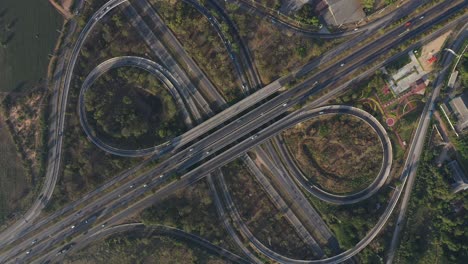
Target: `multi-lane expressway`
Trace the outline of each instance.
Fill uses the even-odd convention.
[[[302,84],[304,85],[300,85],[294,89],[291,89],[284,93],[274,98],[267,103],[266,103],[262,105],[257,108],[255,108],[253,112],[256,114],[261,114],[259,113],[267,112],[268,113],[265,118],[261,118],[258,120],[263,120],[260,124],[265,124],[267,119],[268,120],[274,119],[274,117],[278,116],[285,111],[287,107],[285,106],[291,105],[303,99],[304,93],[305,92],[310,92],[307,90],[311,87],[307,87],[306,84]],[[199,144],[200,149],[197,149],[197,153],[193,153],[199,155],[199,160],[203,159],[209,156],[213,155],[209,155],[215,152],[211,152],[209,148],[205,148],[208,146],[201,144]],[[357,55],[356,57],[356,61],[353,65],[352,63],[351,66],[358,67],[363,63],[369,61],[374,57],[370,56],[365,56],[364,52],[362,51],[359,55],[359,56],[363,56],[363,59],[359,60]],[[318,80],[322,81],[319,86],[320,88],[324,87],[329,83],[333,83],[330,79],[330,72],[328,75],[326,70],[321,72],[321,73],[325,74],[324,75],[325,80],[320,79]],[[245,108],[239,107],[243,105],[241,103],[240,106],[236,105],[228,109],[228,110],[232,108],[235,110],[233,110],[227,111],[222,113],[233,113],[230,111],[236,112],[236,109],[240,112],[244,111]],[[237,146],[250,147],[251,147],[251,144],[257,142],[253,140],[251,141],[246,141],[251,143],[250,145],[245,143],[243,145],[242,143],[233,147],[228,150],[234,150],[240,148]],[[388,34],[391,36],[397,40],[397,41],[403,37],[397,37],[397,34],[395,34],[395,31],[392,31],[392,34]],[[252,127],[248,128],[250,129],[245,129],[243,133],[239,135],[245,135],[251,132],[248,131],[252,131]],[[206,163],[212,163],[212,160],[215,160],[218,158],[218,154],[211,159]],[[346,73],[346,70],[350,70],[350,69],[349,65],[348,67],[344,67],[342,71]],[[146,178],[142,177],[137,179],[143,180],[142,179],[148,180],[146,179],[151,178],[151,174]],[[248,114],[244,115],[252,119],[249,121],[256,120],[250,115]],[[383,50],[388,50],[389,46],[387,46],[383,45]],[[184,151],[185,155],[194,155],[188,152],[190,151]],[[254,99],[246,100],[250,98],[249,96],[243,103],[253,100]],[[443,13],[438,15],[438,16],[447,15],[447,13],[441,12]],[[335,73],[337,71],[336,68],[336,63],[333,68]],[[95,17],[98,18],[102,17],[102,13]],[[245,121],[244,117],[242,117],[241,124]],[[63,105],[66,100],[66,95],[65,96],[65,100],[61,101]],[[281,96],[288,93],[289,97]],[[64,88],[68,89],[69,83],[68,81],[68,87],[66,84]],[[438,22],[435,20],[430,22],[435,23]],[[212,121],[211,121],[212,125],[217,123]],[[186,183],[190,184],[192,180],[190,180]],[[221,146],[217,149],[220,149],[225,146]],[[277,83],[275,84],[281,87],[282,86]],[[421,31],[423,27],[422,26],[419,30],[419,31]],[[379,53],[380,52],[375,52],[374,55]],[[229,142],[233,142],[231,138]],[[130,192],[127,196],[131,196]],[[260,127],[260,125],[258,126],[252,126],[255,127]],[[411,34],[406,35],[410,37]],[[392,42],[390,45],[396,42]],[[249,123],[250,126],[253,123]],[[64,94],[67,94],[66,93],[64,90]],[[230,124],[235,123],[234,121]],[[214,134],[216,133],[213,133],[210,137]],[[295,92],[290,92],[290,91],[294,91]],[[116,199],[119,200],[123,200],[121,199]],[[418,30],[414,30],[417,32]],[[308,82],[309,84],[312,82]],[[63,125],[62,123],[62,127],[63,129]],[[284,106],[282,105],[287,104]],[[259,97],[261,97],[260,94]],[[258,137],[261,138],[261,136]],[[64,233],[67,234],[67,232]],[[461,6],[456,6],[459,7]],[[416,34],[418,33],[413,33]],[[76,57],[75,60],[76,62]],[[275,99],[278,98],[280,99]],[[223,117],[218,117],[221,118]],[[226,120],[225,118],[224,121]],[[214,126],[215,127],[218,125]]]

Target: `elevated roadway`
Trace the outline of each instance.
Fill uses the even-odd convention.
[[[394,40],[396,41],[400,41],[401,38],[396,36],[394,36]],[[297,94],[297,89],[292,89],[288,91],[292,91],[296,92],[293,94]],[[382,43],[379,43],[380,47],[383,49],[385,49],[385,47],[382,47]],[[369,56],[364,56],[367,60],[370,59]],[[358,67],[358,65],[353,65],[353,67]],[[144,178],[138,178],[141,180]],[[287,95],[291,96],[291,92],[290,94]],[[411,34],[409,34],[405,37],[409,37],[407,36]],[[271,116],[267,117],[270,118],[271,118]],[[363,61],[359,62],[362,63],[362,62]],[[234,108],[236,107],[235,105]],[[257,114],[259,113],[258,111]],[[67,87],[66,85],[65,87]],[[276,102],[278,102],[277,100]],[[435,21],[434,22],[435,24]]]
[[[219,166],[226,164],[244,153],[246,146],[252,147],[259,144],[283,130],[298,123],[318,115],[322,111],[340,113],[340,106],[330,106],[304,112],[299,112],[293,115],[285,117],[281,122],[277,122],[270,127],[260,131],[259,136],[254,140],[248,138],[219,155],[210,160],[186,174],[179,180],[159,189],[154,195],[147,196],[144,199],[130,205],[128,202],[143,194],[153,187],[162,184],[163,180],[152,172],[147,173],[148,176],[153,176],[154,180],[149,182],[149,179],[141,179],[137,182],[131,182],[135,186],[142,186],[143,181],[148,184],[148,188],[138,187],[134,187],[132,192],[127,185],[119,187],[112,192],[105,195],[107,199],[102,199],[89,203],[81,209],[82,212],[95,211],[99,204],[106,204],[107,207],[112,206],[112,203],[117,204],[122,208],[126,208],[116,214],[114,212],[120,208],[118,206],[109,211],[108,214],[112,215],[110,219],[104,220],[109,225],[114,222],[118,222],[132,214],[131,211],[138,209],[139,206],[146,207],[161,199],[176,190],[189,185],[199,180]],[[36,253],[55,244],[75,232],[68,227],[82,220],[77,220],[75,215],[69,215],[62,220],[59,225],[47,229],[36,235],[36,239],[39,239],[33,249]],[[17,252],[23,248],[28,248],[33,238],[25,241],[21,244],[12,249]],[[100,225],[90,229],[87,233],[90,234],[100,229]],[[46,238],[47,243],[43,245],[42,240]],[[49,234],[53,234],[53,239],[48,238]],[[103,219],[103,215],[98,217]],[[83,219],[81,215],[79,218]]]

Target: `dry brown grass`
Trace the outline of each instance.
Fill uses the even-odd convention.
[[[336,193],[345,193],[357,191],[366,187],[377,175],[381,167],[382,155],[382,149],[377,135],[371,127],[359,119],[351,116],[334,115],[304,122],[301,126],[290,129],[284,132],[285,138],[292,152],[304,174],[314,182],[326,190]]]
[[[0,112],[0,230],[4,228],[3,223],[14,218],[14,213],[21,208],[25,197],[30,192],[31,182],[27,175],[26,171],[24,170],[22,161],[20,156],[17,152],[15,144],[2,114]]]
[[[251,14],[245,12],[241,9],[228,12],[231,17],[238,27],[241,37],[245,39],[249,49],[251,50],[263,83],[267,84],[278,78],[287,74],[292,70],[305,64],[312,59],[318,56],[344,40],[345,39],[330,40],[326,40],[310,38],[276,26],[269,21]]]

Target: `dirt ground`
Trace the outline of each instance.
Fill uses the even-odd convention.
[[[433,64],[428,61],[433,55],[437,56],[437,55],[441,49],[445,41],[451,33],[451,31],[449,31],[438,38],[423,46],[419,60],[424,70],[428,72],[432,71],[434,62]]]

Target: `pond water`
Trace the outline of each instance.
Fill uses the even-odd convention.
[[[49,56],[52,52],[56,41],[59,35],[63,19],[47,0],[0,0],[0,92],[18,91],[18,92],[30,89],[46,78]]]

